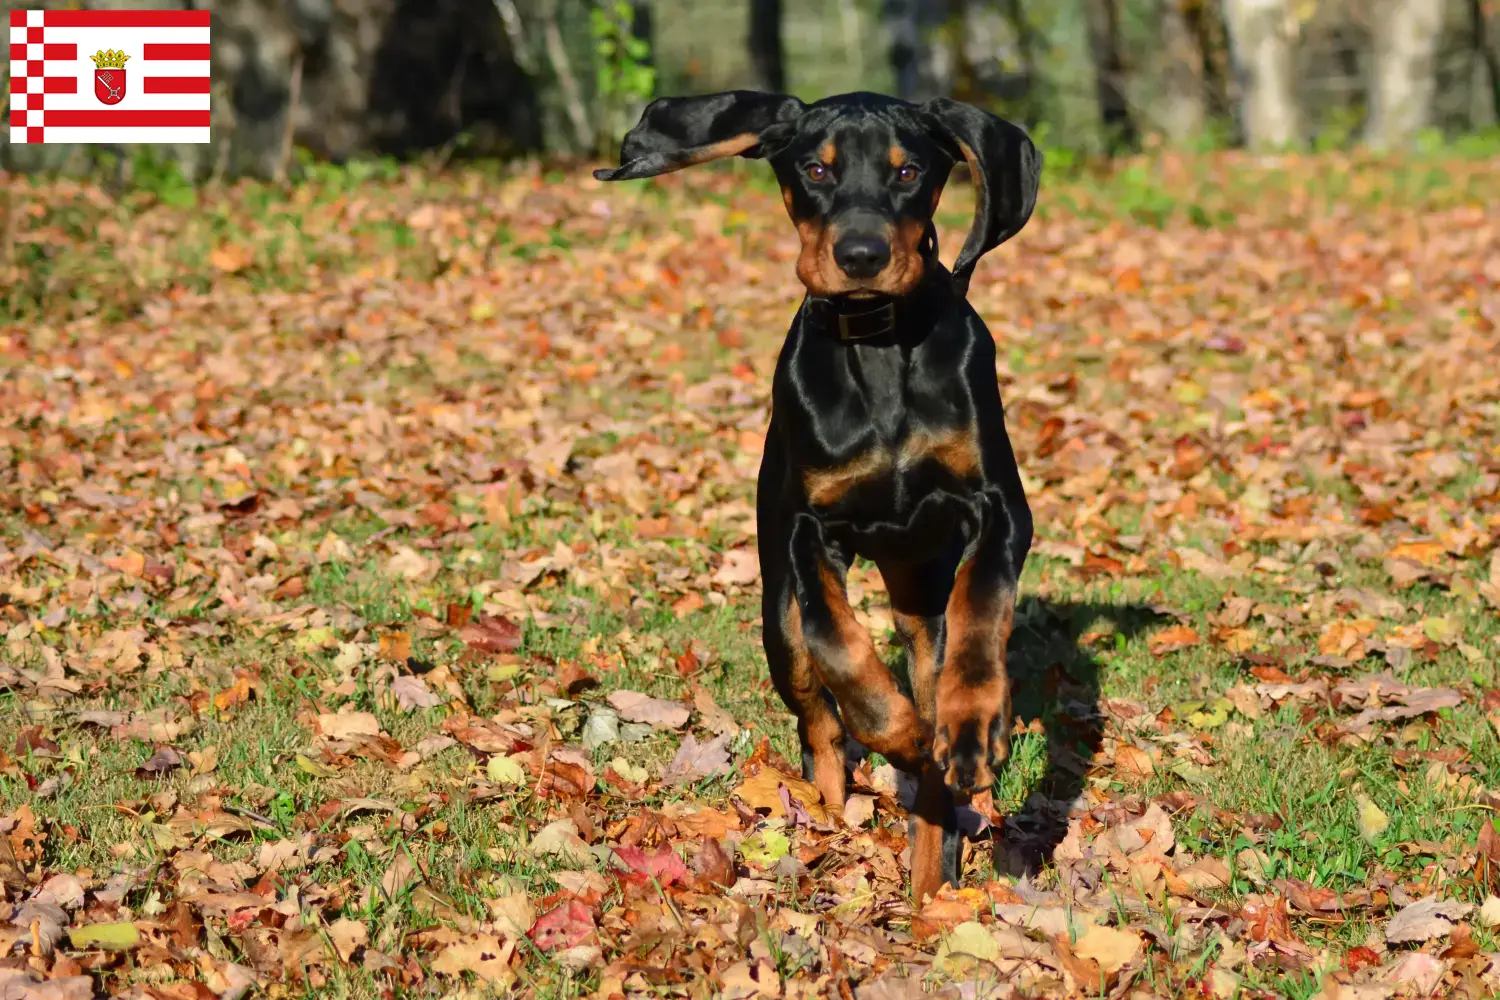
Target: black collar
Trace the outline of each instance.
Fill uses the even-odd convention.
[[[843,343],[868,341],[890,336],[897,330],[901,314],[907,310],[900,308],[902,301],[893,297],[883,296],[873,299],[848,299],[818,298],[809,300],[825,327]]]

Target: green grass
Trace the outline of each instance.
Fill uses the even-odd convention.
[[[319,934],[339,916],[365,923],[371,949],[430,970],[437,953],[415,936],[491,920],[490,903],[522,890],[534,906],[564,890],[560,872],[607,867],[530,850],[545,823],[582,815],[600,856],[649,811],[727,810],[761,743],[796,764],[795,730],[763,667],[758,589],[714,582],[725,551],[752,544],[753,479],[775,352],[797,293],[776,192],[759,164],[616,188],[470,167],[439,178],[387,164],[311,169],[301,185],[184,189],[164,166],[118,197],[82,185],[27,180],[7,192],[23,221],[0,293],[1,663],[29,672],[0,693],[0,815],[30,807],[46,837],[21,866],[38,877],[75,872],[95,894],[120,876],[132,920],[168,920],[196,876],[298,905]],[[1450,149],[1408,158],[1153,155],[1103,169],[1053,156],[1036,227],[986,264],[973,299],[997,335],[1007,415],[1040,533],[1024,575],[1009,656],[1017,716],[1043,730],[1018,736],[996,795],[1019,849],[1065,812],[1132,816],[1153,799],[1170,804],[1177,851],[1227,864],[1232,883],[1201,896],[1230,910],[1283,879],[1337,892],[1365,889],[1483,902],[1471,865],[1500,748],[1484,702],[1500,647],[1500,617],[1481,595],[1497,530],[1497,388],[1484,366],[1496,347],[1472,281],[1497,248],[1474,222],[1498,192],[1487,164]],[[569,745],[615,689],[689,701],[697,684],[740,723],[727,775],[629,794],[601,781],[582,804],[538,796],[535,784],[470,801],[490,780],[485,755],[455,744],[407,767],[319,750],[319,713],[367,711],[403,751],[434,735],[457,710],[535,725],[550,746]],[[1377,648],[1351,664],[1317,660],[1325,627],[1371,618],[1370,643],[1422,633],[1438,637],[1393,671],[1407,685],[1459,688],[1460,706],[1383,726],[1363,745],[1335,736],[1352,711],[1294,700],[1247,715],[1236,700],[1269,662],[1295,679],[1359,677],[1388,668]],[[1257,965],[1225,925],[1194,938],[1134,872],[1102,873],[1123,925],[1158,927],[1134,986],[1181,996],[1218,968],[1269,994],[1312,997],[1320,971]],[[635,896],[612,883],[597,909],[605,955],[576,969],[523,939],[516,987],[549,998],[587,995],[624,958],[670,966],[675,919],[706,934],[701,900],[685,898],[648,934]],[[273,971],[245,927],[187,906],[212,961],[257,965],[275,995],[437,994],[459,982],[329,960]],[[761,871],[789,910],[821,914],[861,871],[888,914],[863,925],[907,944],[910,904],[870,860],[904,836],[904,817],[881,813],[867,845],[817,855],[805,880]],[[516,599],[539,611],[512,654],[476,654],[445,621],[450,605],[522,619]],[[1293,934],[1335,962],[1384,928],[1390,910],[1364,907],[1335,923],[1292,911]],[[654,779],[682,738],[665,730],[590,752],[596,778],[618,757]],[[1435,579],[1398,586],[1384,564],[1391,547],[1418,537],[1446,540]],[[140,955],[99,965],[104,988],[202,975]],[[789,981],[826,968],[770,928],[764,913],[752,936]],[[417,671],[445,703],[406,711],[381,694],[393,677]],[[956,184],[938,217],[950,255],[970,217],[969,190]],[[261,851],[311,842],[314,856],[262,884]],[[1397,442],[1350,431],[1348,394],[1366,388],[1383,399],[1358,411]],[[428,874],[388,899],[380,883],[403,851]],[[537,455],[558,429],[576,428],[570,464],[548,471]],[[155,778],[136,771],[164,744],[199,760]],[[91,709],[147,719],[123,737],[78,719]],[[879,624],[879,575],[863,564],[853,578]],[[990,852],[971,847],[968,886],[993,886]],[[1374,837],[1361,832],[1356,790],[1389,819]],[[827,845],[776,820],[759,825],[801,849]],[[1153,645],[1179,623],[1200,641],[1163,652]],[[1149,775],[1118,763],[1126,743],[1155,758]],[[174,577],[128,572],[133,554],[162,562]],[[580,668],[599,684],[570,696],[559,684]],[[747,940],[718,953],[719,967],[757,953]],[[380,652],[400,632],[410,635],[409,660]],[[425,573],[402,577],[404,546],[425,560]],[[1256,609],[1234,627],[1221,618],[1242,597]],[[1419,216],[1445,237],[1419,241],[1406,226]],[[1057,888],[1068,873],[1044,864],[1034,884]],[[566,563],[521,581],[533,555]],[[1207,451],[1201,469],[1178,474],[1194,442]],[[1492,930],[1470,920],[1477,946],[1496,948]],[[877,644],[899,666],[893,635],[878,626]],[[1209,346],[1216,333],[1240,339],[1243,353]],[[255,681],[252,700],[227,696],[241,677]],[[1393,518],[1371,526],[1361,514],[1381,502]],[[701,660],[689,679],[676,666],[689,649]],[[698,836],[665,836],[693,858]],[[488,492],[515,489],[502,517]],[[110,635],[142,656],[99,649]],[[316,556],[331,533],[348,552]],[[348,816],[336,802],[379,800]],[[18,558],[37,537],[53,551]]]

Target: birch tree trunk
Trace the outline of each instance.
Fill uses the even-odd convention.
[[[1300,143],[1302,135],[1301,118],[1293,90],[1294,76],[1291,29],[1285,0],[1224,0],[1224,14],[1241,94],[1241,118],[1247,144],[1253,147],[1277,147]]]
[[[1444,14],[1444,0],[1383,0],[1372,7],[1372,78],[1370,82],[1370,114],[1366,129],[1366,142],[1376,148],[1383,149],[1405,145],[1429,124],[1436,79],[1436,51]]]

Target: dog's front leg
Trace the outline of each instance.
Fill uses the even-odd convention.
[[[882,661],[866,629],[857,622],[844,589],[847,565],[842,555],[826,547],[819,522],[808,514],[797,514],[791,532],[791,565],[802,633],[815,670],[836,701],[846,729],[866,747],[883,755],[899,768],[916,774],[930,749],[930,731],[923,726],[912,700],[901,690],[886,664]]]
[[[946,640],[945,614],[956,566],[962,557],[962,547],[938,559],[917,563],[879,562],[879,567],[889,595],[895,628],[906,650],[909,675],[916,707],[925,729],[932,732],[936,724],[936,695]],[[925,761],[918,780],[917,798],[910,813],[909,834],[912,897],[919,904],[936,893],[944,883],[961,885],[962,842],[952,792],[945,786],[943,772],[930,759]]]
[[[933,757],[948,787],[962,799],[993,786],[998,768],[1008,759],[1010,747],[1011,701],[1005,651],[1013,626],[1017,582],[1030,540],[1030,517],[1025,508],[1009,511],[990,527],[971,556],[959,567],[946,609],[946,653],[936,686],[936,720]]]

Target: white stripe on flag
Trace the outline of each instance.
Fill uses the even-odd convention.
[[[211,130],[207,128],[62,128],[47,126],[45,130],[45,140],[49,143],[106,143],[110,144],[157,143],[192,144],[211,142]],[[25,142],[24,129],[11,127],[11,142],[19,144]]]
[[[204,111],[211,110],[211,94],[144,94],[142,81],[128,74],[124,100],[112,106],[103,105],[96,97],[94,74],[90,73],[77,81],[78,92],[73,94],[49,93],[45,95],[43,107],[47,110],[193,110]]]

